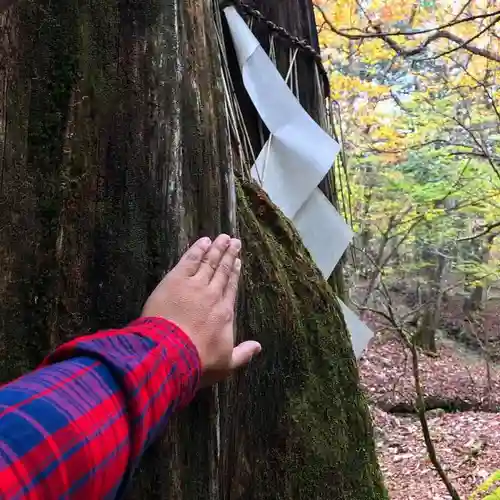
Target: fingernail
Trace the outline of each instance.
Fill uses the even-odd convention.
[[[240,250],[241,248],[241,241],[238,239],[232,239],[231,242],[232,246],[237,250]]]
[[[207,247],[211,245],[211,239],[207,237],[204,237],[199,240],[199,244],[204,247]]]
[[[236,270],[236,271],[240,271],[241,270],[241,266],[242,264],[240,259],[236,259],[234,265],[234,266]]]
[[[223,245],[227,247],[230,245],[231,241],[231,239],[229,235],[222,233],[217,237],[216,242],[218,246],[222,246]]]

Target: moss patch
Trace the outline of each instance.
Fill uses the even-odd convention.
[[[302,498],[306,499],[379,500],[386,497],[376,459],[370,418],[363,395],[358,386],[358,374],[349,338],[333,292],[315,267],[293,228],[255,184],[244,182],[237,185],[240,230],[244,249],[244,287],[239,313],[239,329],[246,338],[258,339],[263,345],[263,354],[239,383],[232,406],[236,409],[238,430],[231,433],[235,441],[232,458],[238,457],[230,469],[232,498],[273,499]]]

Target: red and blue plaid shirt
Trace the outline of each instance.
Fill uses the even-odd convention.
[[[24,498],[46,500],[59,498],[86,499],[115,498],[120,495],[143,452],[165,426],[171,414],[191,400],[197,388],[200,372],[200,361],[196,349],[187,336],[172,323],[160,318],[141,318],[123,329],[100,332],[90,336],[79,338],[60,347],[36,370],[0,388],[0,498],[11,500]]]

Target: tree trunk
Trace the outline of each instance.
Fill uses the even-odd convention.
[[[191,241],[201,234],[212,236],[229,228],[225,179],[229,162],[226,126],[211,8],[204,3],[192,0],[180,2],[92,0],[88,2],[49,0],[37,2],[23,1],[4,15],[2,57],[1,145],[0,254],[2,268],[0,290],[1,343],[0,378],[6,381],[37,365],[48,351],[74,334],[123,325],[137,316],[148,293]],[[130,498],[219,498],[217,470],[213,465],[216,457],[215,402],[212,391],[205,391],[183,415],[171,422],[166,435],[143,462]]]
[[[470,317],[473,313],[481,309],[483,304],[484,296],[484,288],[482,284],[474,286],[472,291],[468,297],[464,301],[463,310],[466,316],[466,317]]]
[[[229,202],[231,153],[221,82],[221,72],[211,6],[195,0],[96,1],[43,0],[36,2],[23,1],[0,17],[0,264],[0,380],[6,381],[36,366],[50,349],[76,334],[123,325],[137,316],[149,291],[195,237],[235,230]],[[193,405],[171,421],[163,438],[146,454],[128,497],[198,500],[291,498],[373,500],[385,498],[375,455],[369,415],[360,388],[352,350],[330,286],[318,274],[290,226],[249,182],[238,182],[238,224],[245,247],[243,288],[238,313],[239,336],[256,338],[264,344],[264,354],[248,372],[219,388],[200,392]],[[308,0],[288,0],[267,8],[266,14],[298,35],[311,37],[312,9]],[[304,87],[303,103],[318,115],[322,100],[313,89]]]
[[[415,335],[415,343],[421,347],[432,352],[436,352],[436,332],[439,327],[441,312],[441,305],[443,293],[442,287],[442,283],[446,265],[446,258],[443,253],[443,249],[438,249],[434,256],[429,254],[432,253],[425,249],[423,257],[427,264],[427,291],[424,295],[424,300],[425,304],[419,326]]]
[[[469,295],[464,301],[463,307],[463,311],[466,317],[470,318],[472,314],[482,308],[485,294],[484,285],[482,284],[475,285]],[[476,252],[472,256],[473,259],[482,264],[488,264],[490,257],[490,253],[493,242],[497,235],[496,234],[492,234],[487,237],[485,242],[481,245],[480,241],[476,243]]]

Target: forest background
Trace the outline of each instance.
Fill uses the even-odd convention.
[[[490,476],[483,489],[474,493],[476,499],[495,492],[495,470],[500,468],[498,453],[500,394],[500,84],[500,8],[495,0],[345,1],[315,1],[322,52],[331,83],[332,104],[337,114],[344,154],[338,169],[340,206],[358,234],[345,263],[351,298],[362,316],[378,333],[360,364],[363,382],[371,401],[386,484],[393,499],[450,498],[466,498]],[[430,448],[416,414],[420,414],[429,428]],[[415,381],[421,382],[420,395],[415,392]],[[434,449],[439,472],[431,462]]]
[[[174,419],[140,466],[130,498],[239,498],[248,490],[254,498],[334,498],[385,499],[346,331],[332,299],[345,288],[349,301],[377,334],[358,364],[375,425],[378,456],[391,499],[492,498],[499,486],[500,330],[499,325],[500,197],[499,8],[497,1],[316,1],[315,12],[331,93],[330,103],[342,152],[335,172],[321,186],[356,231],[355,241],[328,287],[314,268],[288,224],[248,181],[251,155],[228,142],[228,106],[246,99],[243,91],[224,94],[236,57],[226,50],[218,3],[197,1],[0,1],[0,151],[0,382],[7,381],[37,366],[46,353],[75,334],[127,323],[138,315],[147,295],[195,237],[239,230],[243,243],[244,273],[238,310],[238,338],[255,338],[263,343],[263,355],[243,374],[223,387],[202,391],[185,413]],[[277,50],[277,66],[284,68],[298,39],[288,36],[271,45],[277,27],[316,45],[311,0],[253,1],[253,25],[262,44]],[[317,70],[315,48],[306,46],[297,62],[303,106],[317,120],[326,118],[322,88],[310,77]],[[264,144],[259,121],[248,102],[238,126],[249,129],[257,152]],[[331,194],[333,176],[338,190]]]

